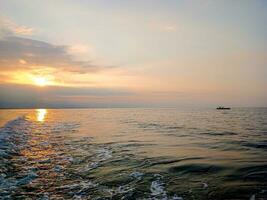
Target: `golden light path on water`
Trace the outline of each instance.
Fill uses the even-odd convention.
[[[47,109],[36,109],[36,120],[39,122],[44,122],[47,112]]]

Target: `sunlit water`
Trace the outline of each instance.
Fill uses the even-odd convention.
[[[30,110],[0,110],[0,174],[0,199],[129,199],[172,199],[181,200],[210,199],[214,200],[221,199],[267,199],[267,108],[236,108],[228,111],[220,111],[213,109],[115,109],[62,109],[48,110],[44,109]]]

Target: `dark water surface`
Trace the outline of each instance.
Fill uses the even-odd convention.
[[[245,199],[249,200],[262,199],[267,199],[267,108],[235,108],[228,111],[220,111],[213,109],[87,109],[49,109],[27,110],[0,110],[0,185],[0,199],[145,199],[158,199],[195,200]]]

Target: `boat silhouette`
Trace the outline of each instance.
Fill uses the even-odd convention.
[[[220,106],[215,109],[220,110],[230,110],[231,108],[230,107],[226,107]]]

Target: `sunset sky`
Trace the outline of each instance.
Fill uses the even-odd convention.
[[[198,0],[193,1],[163,0],[87,0],[44,0],[0,0],[0,107],[117,107],[140,106],[165,106],[169,107],[192,106],[215,106],[219,105],[234,106],[267,106],[267,2],[263,0],[238,0],[234,1]]]

